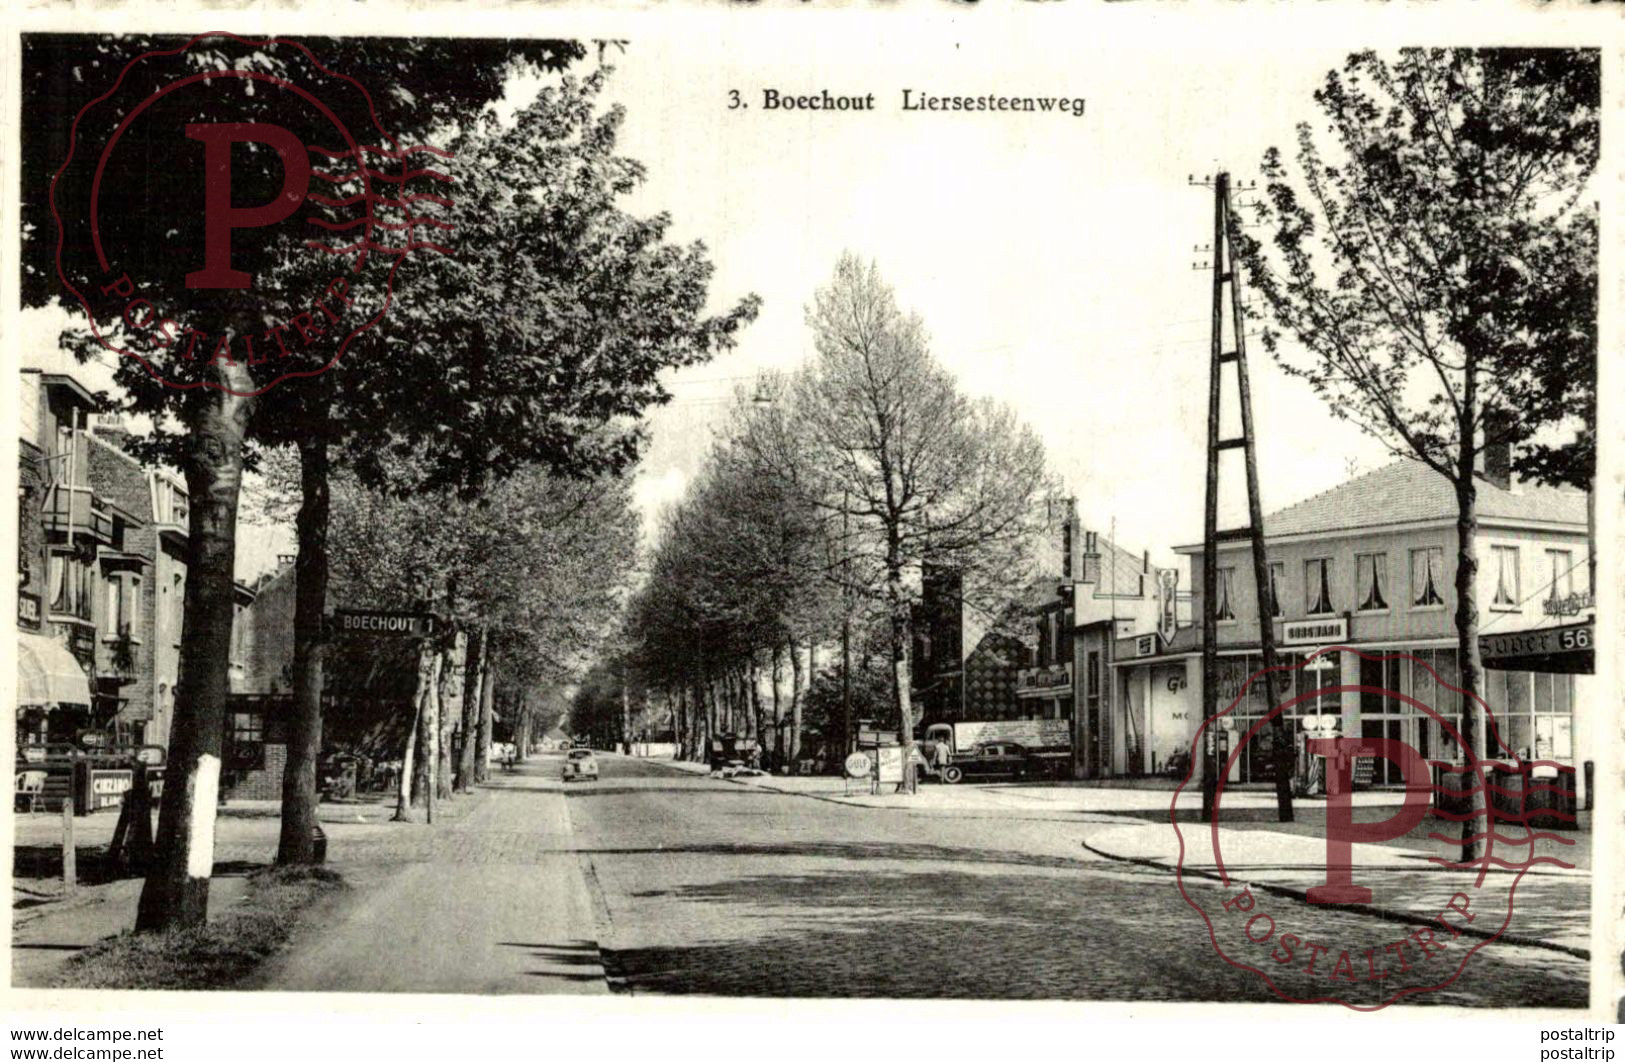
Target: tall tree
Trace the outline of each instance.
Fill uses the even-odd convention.
[[[790,400],[792,429],[778,452],[786,478],[829,525],[840,548],[830,567],[859,594],[880,598],[890,628],[889,650],[899,734],[907,745],[916,721],[911,698],[912,613],[919,596],[920,572],[927,563],[959,571],[968,603],[996,615],[1029,578],[1045,500],[1054,493],[1041,442],[1009,409],[990,400],[969,398],[930,353],[923,321],[902,311],[875,266],[848,254],[841,257],[831,282],[817,292],[806,317],[817,349],[813,361],[793,381]],[[905,784],[912,790],[913,771],[905,771]]]
[[[1485,446],[1527,444],[1522,467],[1546,478],[1589,486],[1594,462],[1597,218],[1589,183],[1598,159],[1599,57],[1595,51],[1553,50],[1406,50],[1391,61],[1363,51],[1329,74],[1314,98],[1332,134],[1329,154],[1307,122],[1298,128],[1296,176],[1275,148],[1263,160],[1268,196],[1259,213],[1271,234],[1268,246],[1243,234],[1238,242],[1253,284],[1294,346],[1270,328],[1263,340],[1287,371],[1308,381],[1338,418],[1351,420],[1400,455],[1422,462],[1452,484],[1457,506],[1456,627],[1463,705],[1461,732],[1471,758],[1482,755],[1474,705],[1482,687],[1478,640],[1477,469]],[[1474,860],[1485,802],[1477,784],[1470,816],[1463,826],[1463,860]]]

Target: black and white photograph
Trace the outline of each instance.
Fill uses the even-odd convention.
[[[997,1004],[1007,1037],[1034,1003],[1059,1024],[1088,1013],[1424,1022],[1489,1016],[1565,1028],[1588,1047],[1507,1040],[1512,1057],[1605,1059],[1621,999],[1620,791],[1617,365],[1618,28],[1573,11],[1561,34],[1203,36],[975,30],[976,5],[943,5],[943,24],[730,19],[705,34],[671,19],[601,30],[526,8],[507,31],[487,17],[290,19],[19,23],[8,44],[6,347],[17,412],[15,706],[8,998],[65,1016],[98,1000],[166,999],[153,1025],[229,998],[299,1009],[362,993],[396,1016],[490,1005],[635,1016],[664,998],[829,1006]],[[774,1050],[717,1014],[706,1053]],[[893,1050],[955,1049],[925,1011]]]

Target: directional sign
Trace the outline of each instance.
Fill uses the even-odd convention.
[[[336,631],[340,637],[420,638],[434,636],[439,628],[439,619],[431,614],[380,610],[337,610],[334,617]]]

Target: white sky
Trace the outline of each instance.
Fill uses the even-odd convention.
[[[1192,271],[1194,245],[1211,243],[1212,196],[1186,180],[1225,164],[1238,178],[1251,177],[1266,146],[1293,144],[1295,122],[1313,118],[1311,92],[1347,49],[1281,52],[1029,50],[1017,65],[1006,48],[966,41],[900,47],[898,39],[829,49],[797,38],[774,49],[757,37],[749,48],[653,40],[634,42],[617,63],[610,94],[629,108],[621,149],[651,169],[639,207],[670,210],[678,239],[704,239],[718,267],[713,289],[718,307],[750,290],[764,297],[763,311],[731,356],[673,375],[674,406],[652,416],[654,442],[638,478],[638,497],[650,511],[680,495],[728,405],[719,399],[763,366],[791,367],[812,350],[802,310],[845,248],[876,260],[904,307],[921,313],[934,339],[933,350],[971,392],[1007,401],[1038,430],[1088,524],[1166,559],[1170,547],[1201,538],[1210,273]],[[1384,450],[1349,425],[1333,421],[1307,387],[1283,375],[1255,339],[1249,347],[1263,504],[1266,512],[1320,491],[1387,460]],[[902,113],[903,88],[934,93],[1085,96],[1086,116]],[[876,95],[873,114],[767,113],[760,108],[762,89]],[[750,109],[727,110],[727,89],[738,88]]]

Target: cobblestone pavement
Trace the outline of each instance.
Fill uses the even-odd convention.
[[[574,845],[584,855],[607,920],[598,938],[612,986],[619,991],[729,995],[1272,1001],[1278,998],[1261,977],[1219,959],[1202,918],[1184,901],[1167,871],[1103,861],[1083,851],[1078,819],[1035,812],[951,816],[853,807],[695,775],[661,764],[605,757],[603,781],[565,792]],[[1420,929],[1274,897],[1259,898],[1253,935],[1273,934],[1260,945],[1242,938],[1247,916],[1223,912],[1219,885],[1195,882],[1191,897],[1215,915],[1213,935],[1234,959],[1268,973],[1283,993],[1299,999],[1335,998],[1372,1006],[1401,988],[1437,985],[1461,970],[1447,988],[1408,996],[1405,1002],[1474,1006],[1583,1007],[1588,997],[1585,960],[1537,948],[1482,944],[1436,926],[1432,952],[1410,935]],[[1288,932],[1297,938],[1289,962],[1271,961]]]

